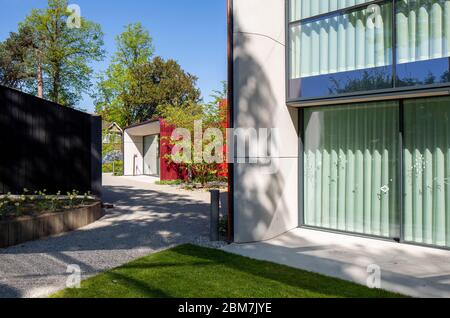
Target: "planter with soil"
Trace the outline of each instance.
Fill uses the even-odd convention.
[[[36,240],[63,233],[72,231],[88,225],[100,219],[103,215],[101,204],[99,201],[91,201],[77,206],[61,208],[54,212],[25,213],[24,215],[15,217],[11,215],[0,220],[0,248],[4,248],[16,245],[30,241]]]

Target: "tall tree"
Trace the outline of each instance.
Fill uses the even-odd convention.
[[[117,122],[122,126],[126,126],[149,119],[156,115],[157,105],[182,105],[189,101],[199,101],[200,93],[196,86],[196,77],[183,71],[181,67],[176,61],[170,60],[166,61],[160,57],[154,57],[154,48],[149,33],[139,23],[126,26],[125,31],[116,38],[117,46],[117,51],[108,69],[99,82],[96,99],[96,108],[98,113],[104,116],[107,120]]]
[[[133,115],[132,115],[134,104],[129,96],[134,95],[133,91],[141,91],[141,82],[137,74],[145,64],[150,62],[154,53],[154,49],[151,36],[143,27],[140,23],[126,25],[123,33],[116,37],[116,43],[117,49],[106,72],[100,76],[98,84],[97,92],[94,96],[96,107],[96,112],[102,115],[107,121],[116,122],[123,127],[128,125],[133,122]]]
[[[37,43],[34,53],[34,60],[36,72],[36,79],[31,89],[51,100],[66,106],[74,106],[89,89],[91,84],[92,69],[90,63],[101,60],[104,56],[103,45],[103,34],[99,25],[81,17],[80,27],[69,28],[67,22],[71,13],[67,8],[68,4],[67,0],[48,0],[48,9],[34,9],[20,26],[32,29]]]
[[[2,43],[0,43],[0,84],[13,88],[22,89],[30,79],[33,79],[35,75],[33,71],[30,67],[32,58],[33,58],[32,54],[36,46],[32,30],[26,27],[24,28],[20,28],[18,32],[11,32],[9,38]]]

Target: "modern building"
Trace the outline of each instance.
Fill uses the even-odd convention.
[[[175,128],[165,123],[164,119],[156,119],[147,121],[133,125],[124,129],[123,147],[124,151],[124,176],[150,176],[157,177],[164,181],[179,180],[184,180],[187,176],[187,172],[181,165],[171,162],[167,158],[172,152],[173,146],[169,140]]]
[[[154,120],[127,127],[124,131],[124,176],[138,176],[142,175],[155,176],[160,176],[160,164],[161,159],[160,152],[160,138],[161,126],[159,120]]]
[[[267,156],[280,163],[276,173],[266,173],[266,164],[235,163],[233,177],[233,232],[236,243],[268,240],[298,227],[385,239],[405,243],[450,248],[450,0],[380,0],[229,0],[229,53],[230,95],[234,128],[278,128],[280,136],[275,153]]]

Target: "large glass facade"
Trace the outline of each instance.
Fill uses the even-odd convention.
[[[316,98],[391,88],[446,83],[450,81],[449,71],[450,41],[450,0],[401,0],[397,1],[333,0],[290,0],[289,42],[289,100]]]
[[[404,239],[411,242],[450,247],[450,98],[432,98],[404,101],[405,127],[404,141],[405,146],[404,153],[404,186],[405,192],[404,201]]]
[[[331,107],[305,109],[304,114],[305,135],[304,172],[305,183],[304,218],[305,225],[390,238],[399,237],[399,207],[398,202],[399,184],[398,180],[399,158],[399,110],[397,101],[373,104],[360,104]]]
[[[303,130],[303,224],[307,226],[401,240],[409,242],[450,248],[450,96],[306,108],[302,110]],[[353,0],[290,0],[289,33],[289,101],[323,98],[363,92],[368,95],[375,90],[400,88],[448,86],[450,81],[450,0],[387,0],[383,1]]]
[[[303,110],[304,132],[304,168],[303,175],[304,189],[303,204],[304,224],[308,226],[389,238],[398,238],[407,242],[446,247],[450,247],[450,97],[432,97],[407,100],[352,104],[340,106],[312,107]]]

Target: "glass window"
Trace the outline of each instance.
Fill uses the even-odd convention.
[[[440,98],[409,100],[404,102],[405,126],[404,142],[405,146],[404,153],[404,208],[405,212],[404,221],[404,237],[406,241],[433,245],[450,247],[450,98]]]
[[[397,32],[397,86],[401,87],[403,86],[426,85],[438,83],[450,82],[449,74],[450,38],[450,0],[402,0],[397,2],[396,12],[397,24],[396,28]]]
[[[348,8],[356,5],[366,3],[374,0],[290,0],[291,11],[290,21],[294,21],[307,18],[318,15],[331,12],[342,9]]]
[[[375,90],[450,83],[450,0],[388,0],[375,2],[366,0],[290,0],[289,43],[289,68],[288,99],[292,100],[334,96]],[[395,47],[396,59],[393,60],[393,47]]]
[[[316,20],[307,20],[290,25],[290,98],[301,98],[316,97],[392,87],[392,8],[391,3],[380,5],[372,5],[352,12],[330,16]]]
[[[399,187],[398,179],[399,135],[399,110],[397,102],[384,102],[378,103],[304,109],[305,137],[304,172],[304,223],[310,226],[392,238],[399,235],[399,211],[398,207]]]

